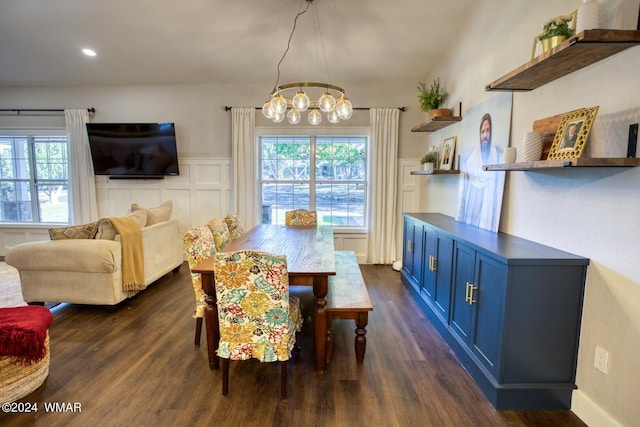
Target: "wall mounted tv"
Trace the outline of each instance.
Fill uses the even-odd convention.
[[[174,123],[87,123],[86,125],[95,175],[108,175],[113,179],[150,178],[161,178],[165,176],[179,175],[177,149]]]

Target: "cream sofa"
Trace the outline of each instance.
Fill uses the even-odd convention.
[[[119,240],[85,238],[81,239],[55,240],[20,244],[9,249],[5,258],[6,263],[18,269],[20,275],[23,297],[26,303],[59,302],[99,305],[115,305],[136,293],[122,290],[121,244]],[[178,219],[170,219],[165,221],[143,227],[142,232],[144,259],[144,284],[147,286],[172,270],[177,271],[183,262],[182,233]]]

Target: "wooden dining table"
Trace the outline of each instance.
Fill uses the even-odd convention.
[[[303,286],[312,286],[314,295],[313,320],[315,365],[316,372],[323,373],[326,363],[327,312],[325,308],[329,276],[336,274],[334,241],[332,226],[295,227],[271,224],[260,224],[223,248],[221,252],[230,252],[250,249],[263,251],[286,256],[290,285]],[[205,322],[209,363],[210,369],[218,369],[218,359],[216,352],[219,340],[219,332],[213,264],[213,257],[199,263],[192,271],[201,274],[203,291],[206,295]]]

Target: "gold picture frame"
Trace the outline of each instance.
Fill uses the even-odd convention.
[[[454,170],[455,153],[456,137],[454,136],[445,139],[443,145],[441,152],[442,153],[440,165],[440,170]]]
[[[591,130],[591,128],[596,117],[599,106],[581,109],[569,112],[563,115],[558,128],[555,134],[548,156],[548,160],[559,159],[563,159],[580,158],[583,152]]]

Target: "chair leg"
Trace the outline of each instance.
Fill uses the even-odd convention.
[[[225,358],[221,358],[222,366],[222,392],[223,396],[228,396],[229,363],[229,359]]]
[[[196,319],[195,338],[195,345],[198,346],[200,345],[201,331],[202,330],[203,318],[199,317],[197,318]]]
[[[281,366],[281,398],[286,398],[287,396],[287,361],[286,360],[280,362]]]

